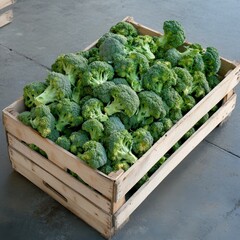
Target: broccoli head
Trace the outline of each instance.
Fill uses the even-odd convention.
[[[50,135],[47,136],[47,138],[54,142],[56,142],[56,141],[60,135],[59,131],[57,131],[54,127],[54,130],[53,128],[50,134]]]
[[[122,84],[129,86],[129,84],[125,78],[115,78],[111,80],[113,81],[111,82],[113,82],[117,85]]]
[[[68,77],[60,73],[52,72],[50,72],[47,77],[46,82],[48,83],[48,87],[44,90],[44,92],[39,95],[35,98],[35,102],[37,105],[40,104],[46,104],[54,102],[54,101],[58,101],[65,98],[70,98],[72,93],[71,89],[71,85],[69,80]]]
[[[102,112],[103,110],[104,105],[103,104],[99,99],[95,98],[91,98],[85,102],[82,107],[82,115],[84,119],[85,120],[92,119],[96,119],[102,122],[106,121],[108,118],[108,116]]]
[[[103,166],[107,163],[107,157],[106,152],[104,148],[101,143],[94,141],[92,141],[90,140],[83,145],[83,151],[85,151],[81,154],[80,152],[78,155],[79,158],[87,163],[91,168],[95,169],[99,168]]]
[[[120,170],[121,169],[125,171],[127,171],[130,167],[129,163],[128,163],[125,161],[116,161],[118,162],[114,162],[113,166],[113,170],[116,171]]]
[[[213,75],[207,76],[207,80],[210,88],[212,89],[220,83],[220,79],[218,75],[217,74]]]
[[[17,117],[19,121],[21,121],[24,125],[29,126],[31,126],[31,121],[30,123],[31,119],[31,112],[29,111],[23,111],[25,112],[20,113]]]
[[[107,162],[106,164],[99,168],[100,171],[107,175],[111,173],[113,170],[113,169],[110,163]]]
[[[138,34],[138,32],[136,28],[131,24],[127,22],[120,22],[110,28],[110,32],[122,35],[126,37],[133,36],[131,37],[136,37]]]
[[[102,102],[107,104],[108,103],[111,101],[111,93],[110,95],[111,90],[115,84],[113,81],[106,81],[108,82],[104,82],[104,83],[97,86],[93,89],[93,96],[96,98],[100,99]]]
[[[173,125],[173,123],[171,119],[169,118],[165,118],[160,121],[163,123],[164,131],[167,132]]]
[[[99,141],[103,138],[104,134],[104,128],[103,124],[96,119],[89,119],[83,123],[82,126],[82,130],[83,130],[89,133],[90,135],[91,140],[98,141]]]
[[[114,33],[110,32],[106,33],[98,40],[98,41],[96,45],[96,47],[98,47],[108,38],[113,38],[119,41],[121,44],[126,45],[127,45],[128,40],[127,39],[124,35]]]
[[[80,125],[83,121],[83,119],[80,115],[80,106],[76,103],[72,101],[69,99],[66,98],[62,100],[56,105],[56,111],[57,117],[56,128],[58,131],[62,131],[66,126],[71,127],[76,127]]]
[[[104,121],[104,134],[105,136],[109,136],[112,132],[116,131],[120,131],[125,129],[125,127],[123,123],[121,122],[120,118],[115,116],[111,116],[105,123]]]
[[[32,82],[32,83],[25,85],[25,87],[23,89],[23,95],[24,103],[26,107],[31,108],[35,106],[35,98],[42,93],[43,93],[47,86],[47,84],[43,82]]]
[[[140,128],[138,129],[132,133],[133,141],[133,143],[132,150],[135,155],[139,157],[141,156],[148,151],[151,147],[153,143],[153,138],[150,132],[143,128]]]
[[[171,118],[172,123],[175,124],[177,122],[183,117],[182,112],[180,108],[174,108],[170,109],[170,110],[167,116],[170,120]]]
[[[182,140],[182,139],[186,141],[186,140],[192,136],[195,132],[195,130],[193,127],[185,133],[181,140]]]
[[[209,113],[206,113],[195,125],[194,127],[198,128],[202,126],[209,118]]]
[[[192,109],[196,104],[196,102],[195,98],[190,95],[184,95],[183,97],[182,95],[183,103],[182,108],[182,112],[185,113]]]
[[[84,144],[90,140],[88,136],[87,132],[86,132],[82,130],[78,130],[80,131],[72,132],[72,133],[69,138],[71,143],[70,147],[70,151],[74,154],[80,153],[82,152],[82,148]]]
[[[148,175],[150,176],[155,173],[158,169],[167,159],[166,155],[165,157],[164,155],[152,168],[148,171]]]
[[[70,145],[71,145],[70,141],[66,136],[62,135],[63,136],[58,137],[55,143],[61,147],[68,151],[70,149]]]
[[[137,161],[137,157],[133,155],[131,151],[133,143],[133,139],[130,133],[126,130],[121,130],[123,131],[116,131],[112,132],[110,136],[106,139],[106,148],[108,156],[110,160],[115,162],[118,161],[125,161],[130,164],[132,164],[136,162]]]
[[[139,100],[138,96],[134,90],[133,90],[128,86],[122,84],[118,84],[120,85],[117,85],[112,88],[110,93],[114,100],[108,105],[104,108],[104,109],[108,116],[112,115],[115,113],[121,112],[125,113],[128,117],[130,117],[134,115],[138,109],[139,105]]]
[[[162,122],[160,121],[156,121],[158,122],[153,122],[148,128],[148,130],[151,134],[154,140],[155,143],[159,138],[163,136],[165,132],[164,130],[164,126]]]

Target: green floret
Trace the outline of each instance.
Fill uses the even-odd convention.
[[[135,189],[137,190],[138,189],[146,183],[149,179],[149,178],[148,174],[145,174],[134,186]]]
[[[53,115],[52,115],[48,106],[42,104],[31,110],[31,118],[30,122],[32,127],[38,131],[41,135],[43,137],[48,137],[51,133],[53,130],[55,126],[55,119]]]
[[[80,55],[87,59],[88,63],[90,63],[94,61],[99,61],[100,59],[99,53],[99,49],[96,47],[92,47],[94,48],[91,48],[87,50],[82,51],[75,53],[78,55]]]
[[[130,117],[134,115],[138,109],[139,105],[139,99],[137,94],[128,86],[121,84],[114,86],[111,91],[111,95],[114,99],[111,103],[104,108],[104,109],[108,116],[110,116],[114,114],[114,113],[121,112],[125,113],[128,117]]]
[[[83,145],[83,149],[84,153],[82,154],[78,154],[78,157],[82,160],[86,162],[91,168],[95,169],[99,168],[103,166],[107,163],[107,156],[104,148],[101,143],[94,141],[88,141]]]
[[[91,119],[96,119],[102,122],[106,121],[108,118],[108,116],[102,112],[103,110],[104,105],[103,104],[99,99],[95,98],[91,98],[85,102],[82,107],[82,115],[84,119],[84,120]]]
[[[174,109],[176,108],[172,108],[169,112],[167,117],[170,118],[174,125],[176,122],[177,122],[183,117],[182,112],[180,108]]]
[[[84,130],[80,130],[76,132],[72,132],[72,133],[69,138],[71,143],[70,150],[71,152],[75,154],[80,153],[82,152],[82,148],[84,144],[90,140],[88,136],[87,132],[83,131]]]
[[[169,68],[164,64],[160,63],[159,63],[150,67],[148,71],[143,75],[143,85],[144,89],[151,90],[159,94],[161,93],[163,86],[171,86],[176,84],[177,78],[177,77],[173,70]]]
[[[30,123],[31,119],[31,112],[29,111],[23,111],[25,112],[20,113],[17,117],[19,121],[21,121],[24,125],[29,126],[31,126],[31,121]]]
[[[80,115],[80,106],[76,103],[72,101],[69,99],[62,99],[56,106],[56,111],[57,117],[56,128],[58,131],[62,131],[65,127],[75,127],[79,126],[82,122],[83,120],[81,116]]]
[[[82,130],[83,130],[89,133],[90,135],[91,140],[98,141],[102,140],[102,139],[104,135],[104,129],[103,124],[96,119],[89,119],[83,123],[82,126]]]
[[[190,95],[184,95],[183,97],[182,95],[183,103],[182,108],[182,112],[185,113],[192,109],[196,104],[196,102],[195,98]]]
[[[66,136],[62,135],[63,136],[58,137],[56,141],[56,144],[68,151],[70,149],[70,145],[71,145],[70,141]]]
[[[125,161],[116,161],[118,162],[114,162],[113,166],[113,170],[116,171],[120,170],[121,169],[125,171],[127,171],[130,167],[129,163],[128,163]]]
[[[148,171],[148,175],[150,176],[155,173],[158,169],[167,159],[166,155],[165,157],[164,155],[152,168]]]
[[[111,93],[110,95],[111,90],[115,85],[115,83],[111,81],[108,81],[104,83],[97,86],[93,89],[93,96],[96,98],[100,99],[102,102],[107,104],[108,103],[111,101]]]
[[[114,58],[119,55],[125,56],[126,55],[128,51],[124,45],[120,43],[117,39],[109,37],[110,38],[105,39],[103,43],[100,45],[99,50],[100,59],[106,62],[113,62]]]
[[[166,113],[165,105],[164,104],[161,97],[155,93],[151,91],[143,91],[138,94],[138,96],[140,101],[140,105],[139,110],[137,113],[137,120],[139,123],[145,121],[146,121],[146,119],[152,118],[152,120],[150,123],[153,121],[153,117],[155,119],[161,119],[165,117]]]
[[[164,126],[162,122],[160,121],[156,121],[158,122],[153,122],[148,128],[148,130],[151,134],[154,140],[155,143],[159,138],[163,136],[165,132],[164,130]]]
[[[180,94],[182,95],[182,94],[186,95],[190,94],[192,90],[192,86],[193,78],[187,69],[182,68],[178,67],[176,67],[173,69],[177,76],[177,83],[175,87],[176,91]]]
[[[54,130],[53,128],[50,134],[50,135],[47,136],[47,138],[54,142],[56,142],[56,141],[60,135],[59,131],[57,131],[54,127]]]
[[[98,47],[108,38],[113,38],[119,41],[121,44],[126,45],[127,45],[127,43],[128,41],[126,37],[120,34],[117,34],[110,32],[106,33],[98,40],[98,41],[96,45]]]
[[[57,58],[55,62],[51,67],[52,71],[57,72],[62,74],[67,75],[72,85],[75,85],[75,83],[78,79],[80,77],[78,76],[83,74],[87,67],[87,58],[86,60],[83,56],[74,54],[72,53],[68,53],[70,54],[63,54],[57,57]]]
[[[107,81],[112,79],[114,75],[114,70],[112,66],[106,62],[100,61],[95,61],[91,63],[90,63],[88,67],[88,69],[83,75],[82,81],[85,87],[86,86],[95,87]]]
[[[131,59],[136,63],[137,67],[137,73],[139,76],[140,78],[149,68],[149,62],[147,58],[142,54],[138,52],[130,52],[128,56]]]
[[[218,75],[216,73],[215,75],[207,76],[207,80],[210,88],[212,89],[220,83],[220,80]]]
[[[150,132],[143,128],[140,128],[138,129],[132,133],[133,141],[133,143],[132,150],[135,155],[139,157],[141,156],[149,150],[153,144],[153,138]]]
[[[184,43],[185,39],[185,35],[184,30],[180,23],[179,22],[172,20],[168,20],[170,21],[165,21],[163,25],[164,35],[159,37],[157,41],[157,45],[162,48],[165,49],[176,48],[180,46]]]
[[[133,155],[133,153],[131,151],[133,143],[133,139],[130,133],[126,130],[121,130],[123,131],[114,131],[106,140],[106,148],[108,156],[110,160],[115,162],[118,161],[125,161],[130,164],[132,164],[136,162],[137,161],[137,157]]]
[[[183,139],[184,141],[185,139],[185,141],[189,138],[195,133],[195,129],[194,128],[190,128],[192,129],[188,130],[188,132],[184,134]]]
[[[40,154],[46,158],[48,158],[48,157],[45,151],[44,151],[40,148],[34,144],[28,144],[29,147],[33,150]]]
[[[197,98],[201,98],[208,94],[209,93],[211,89],[210,88],[207,80],[205,74],[199,71],[195,71],[193,77],[193,83],[192,94]]]
[[[117,85],[122,84],[129,86],[129,84],[125,78],[115,78],[111,80],[113,81],[111,82],[113,82]]]
[[[138,32],[136,28],[131,24],[127,22],[120,22],[110,28],[110,32],[122,35],[126,37],[132,36],[133,37],[137,36],[138,34]]]
[[[209,118],[209,113],[206,114],[196,123],[194,127],[198,128],[202,126]]]
[[[105,123],[104,121],[104,134],[105,136],[109,136],[112,132],[116,131],[120,131],[125,129],[125,127],[121,121],[120,118],[119,118],[115,116],[111,116]]]
[[[40,104],[46,104],[51,103],[55,101],[58,101],[64,98],[70,98],[72,93],[71,88],[71,84],[67,76],[62,75],[64,74],[54,72],[50,72],[46,80],[46,81],[49,85],[48,86],[44,91],[44,92],[35,98],[35,102],[37,105]]]
[[[111,165],[109,163],[108,165],[108,161],[106,164],[99,169],[100,171],[107,175],[111,173],[112,171],[113,173],[113,169]]]
[[[42,82],[33,82],[31,83],[26,85],[23,89],[23,95],[24,103],[26,107],[31,108],[35,106],[35,98],[42,93],[43,93],[47,86],[47,84]]]
[[[164,127],[164,131],[167,132],[173,125],[173,123],[171,119],[169,118],[165,118],[160,121],[162,122]]]
[[[212,47],[207,47],[205,52],[202,57],[205,64],[205,71],[208,76],[212,75],[217,74],[221,66],[221,62],[219,54],[216,48]]]
[[[183,104],[183,100],[182,98],[176,90],[172,87],[164,87],[162,91],[161,92],[161,96],[163,100],[167,105],[169,108],[170,109],[174,108],[175,109],[181,109],[181,108]]]
[[[117,115],[121,120],[127,130],[135,130],[139,127],[142,126],[147,125],[144,118],[144,122],[139,123],[137,119],[137,117],[138,116],[134,115],[130,117],[129,117],[123,113],[118,113]],[[148,120],[146,121],[150,120],[150,124],[153,120],[152,118],[149,118],[145,120]]]

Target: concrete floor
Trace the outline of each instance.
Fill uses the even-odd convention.
[[[44,79],[51,64],[60,53],[74,52],[82,49],[104,33],[115,23],[128,15],[133,16],[141,23],[161,31],[163,21],[170,19],[179,20],[185,28],[188,41],[201,43],[204,47],[212,45],[219,49],[221,55],[232,60],[240,61],[240,48],[239,44],[240,34],[239,26],[240,18],[240,7],[239,0],[220,1],[214,0],[195,1],[191,0],[174,1],[152,0],[147,1],[137,0],[104,1],[100,0],[85,1],[29,0],[18,0],[13,8],[15,21],[0,30],[0,108],[2,109],[21,96],[23,86],[32,81]],[[239,143],[240,137],[240,104],[239,99],[236,108],[228,122],[222,127],[215,130],[167,177],[132,215],[129,222],[113,239],[176,240],[238,240],[240,233],[240,147]],[[8,158],[6,142],[2,125],[0,125],[1,142],[0,161],[0,233],[1,239],[10,240],[32,240],[103,239],[98,233],[44,193],[19,174],[12,171]]]

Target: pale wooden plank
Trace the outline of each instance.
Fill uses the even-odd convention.
[[[13,166],[14,169],[45,192],[57,201],[62,205],[68,209],[73,213],[80,218],[85,222],[102,234],[105,238],[109,238],[112,234],[112,228],[110,229],[96,218],[89,214],[85,209],[78,205],[74,202],[69,199],[65,199],[45,185],[42,179],[34,173],[33,172],[28,170],[24,167],[22,165],[18,164],[12,159],[14,163]]]
[[[194,107],[180,120],[161,138],[156,142],[150,150],[146,153],[133,165],[123,174],[116,180],[116,192],[115,201],[117,201],[127,193],[142,177],[173,145],[192,127],[208,112],[229,92],[237,85],[240,79],[239,74],[240,69],[240,65],[228,74],[226,78],[207,95]]]
[[[22,166],[28,170],[34,173],[42,179],[45,183],[49,184],[55,191],[59,193],[66,199],[76,203],[76,205],[80,206],[87,212],[91,215],[96,218],[106,226],[109,227],[111,226],[111,219],[112,221],[111,215],[104,212],[86,199],[86,198],[77,193],[62,182],[57,179],[49,173],[37,165],[20,153],[14,149],[10,147],[9,148],[9,154],[11,159],[13,159],[14,165],[17,164]]]
[[[0,15],[0,28],[12,22],[13,18],[13,14],[12,10],[8,10],[10,11],[7,11],[4,13]]]
[[[50,173],[58,179],[63,182],[75,191],[80,194],[103,210],[108,213],[111,213],[111,202],[106,198],[92,189],[91,187],[87,186],[67,173],[56,165],[49,161],[45,158],[36,152],[32,150],[26,145],[10,134],[8,134],[8,142],[10,147],[16,150],[21,153],[26,157],[45,170]]]
[[[1,0],[0,3],[0,9],[2,9],[15,3],[15,0]]]
[[[235,106],[236,100],[236,93],[211,117],[211,118],[196,131],[194,135],[193,135],[175,152],[171,156],[150,178],[132,197],[123,205],[115,215],[115,227],[117,228],[121,226],[128,218],[132,213],[147,197],[167,176],[195,147],[224,119],[232,112]]]

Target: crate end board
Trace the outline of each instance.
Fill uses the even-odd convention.
[[[8,24],[12,22],[13,18],[13,14],[12,10],[10,10],[0,15],[0,28],[3,27]]]

